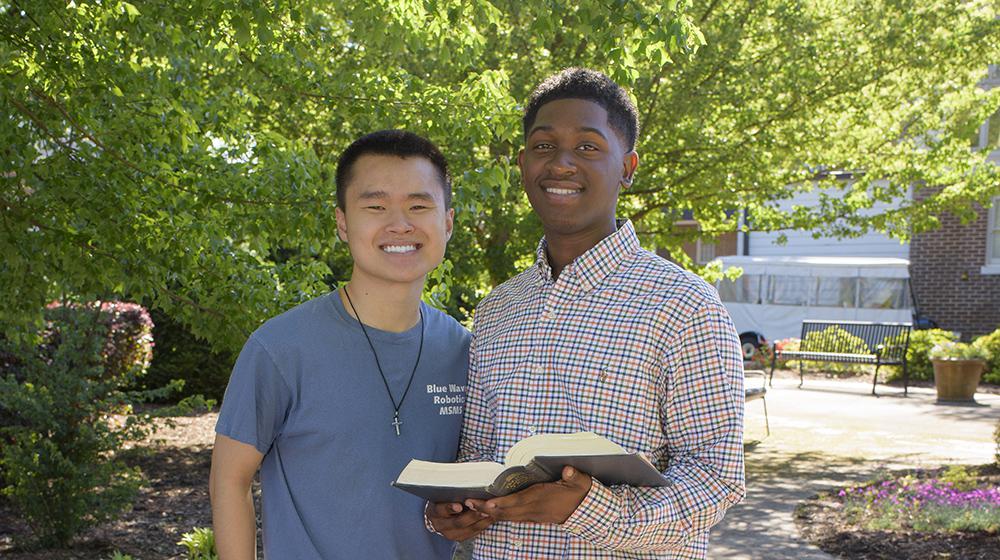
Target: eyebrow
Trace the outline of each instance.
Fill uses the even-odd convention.
[[[607,140],[607,138],[601,130],[591,127],[578,127],[574,130],[578,132],[587,132],[596,134],[605,140]],[[528,135],[529,137],[536,132],[551,132],[555,130],[554,127],[547,125],[539,125],[534,127],[530,130]]]
[[[359,193],[358,200],[362,201],[375,200],[383,200],[389,198],[389,193],[384,190],[370,190]],[[421,191],[419,192],[414,192],[407,195],[407,200],[417,200],[431,202],[436,202],[432,194],[426,191]]]

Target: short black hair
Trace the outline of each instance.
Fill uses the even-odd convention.
[[[566,69],[545,79],[533,91],[525,108],[523,119],[523,132],[526,139],[541,107],[550,102],[562,99],[580,99],[596,103],[607,111],[609,125],[620,137],[629,151],[634,150],[639,131],[638,111],[625,90],[603,73],[588,69],[574,67]]]
[[[444,196],[445,208],[451,208],[451,181],[446,160],[442,153],[430,140],[411,132],[395,129],[388,129],[370,133],[355,140],[341,155],[337,163],[336,176],[336,195],[338,208],[344,209],[346,205],[346,189],[352,177],[353,167],[358,159],[365,155],[385,155],[403,158],[414,157],[422,157],[431,162],[438,172]]]

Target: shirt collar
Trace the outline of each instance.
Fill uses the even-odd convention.
[[[578,257],[563,270],[562,274],[570,273],[576,275],[583,291],[588,291],[599,284],[623,262],[641,248],[634,226],[630,220],[618,220],[616,223],[618,230],[603,239],[590,249]],[[543,282],[552,282],[552,270],[547,257],[547,241],[543,236],[536,250],[536,268],[539,280]]]

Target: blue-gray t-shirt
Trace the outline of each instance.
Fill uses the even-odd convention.
[[[370,348],[357,321],[346,313],[338,293],[332,292],[298,306],[266,322],[248,340],[236,362],[222,405],[215,432],[251,445],[265,455],[260,468],[264,556],[271,559],[451,558],[452,543],[425,530],[423,519],[424,500],[389,486],[410,459],[450,462],[456,459],[466,382],[470,333],[446,314],[421,304],[426,329],[420,361],[411,387],[400,409],[401,435],[395,435],[392,406]],[[399,334],[367,327],[396,403],[402,396],[418,353],[421,324]]]

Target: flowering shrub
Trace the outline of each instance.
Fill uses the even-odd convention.
[[[142,479],[138,469],[127,466],[117,454],[126,442],[143,438],[152,427],[152,417],[133,413],[132,405],[166,395],[173,387],[147,391],[128,391],[124,389],[144,372],[150,361],[152,323],[146,311],[139,305],[113,302],[97,304],[50,305],[45,314],[46,325],[35,340],[0,340],[0,421],[0,490],[18,508],[31,529],[37,546],[65,546],[80,530],[114,518],[129,507]],[[188,402],[175,410],[191,409]]]
[[[780,354],[783,351],[798,351],[801,343],[799,338],[792,337],[775,341],[774,345],[777,349],[779,353],[779,357],[776,363],[776,367],[782,369],[790,367],[790,360],[781,359]],[[754,355],[753,359],[759,363],[762,367],[769,368],[770,366],[773,353],[772,347],[768,345],[763,345]]]
[[[844,503],[844,511],[849,521],[869,530],[912,530],[929,532],[938,531],[981,531],[994,532],[1000,529],[1000,487],[975,487],[975,478],[962,467],[951,469],[939,478],[921,479],[908,475],[898,479],[882,481],[867,485],[841,490],[838,495]]]
[[[935,345],[928,353],[929,359],[948,360],[989,360],[991,357],[989,350],[984,347],[960,342],[943,342]]]

